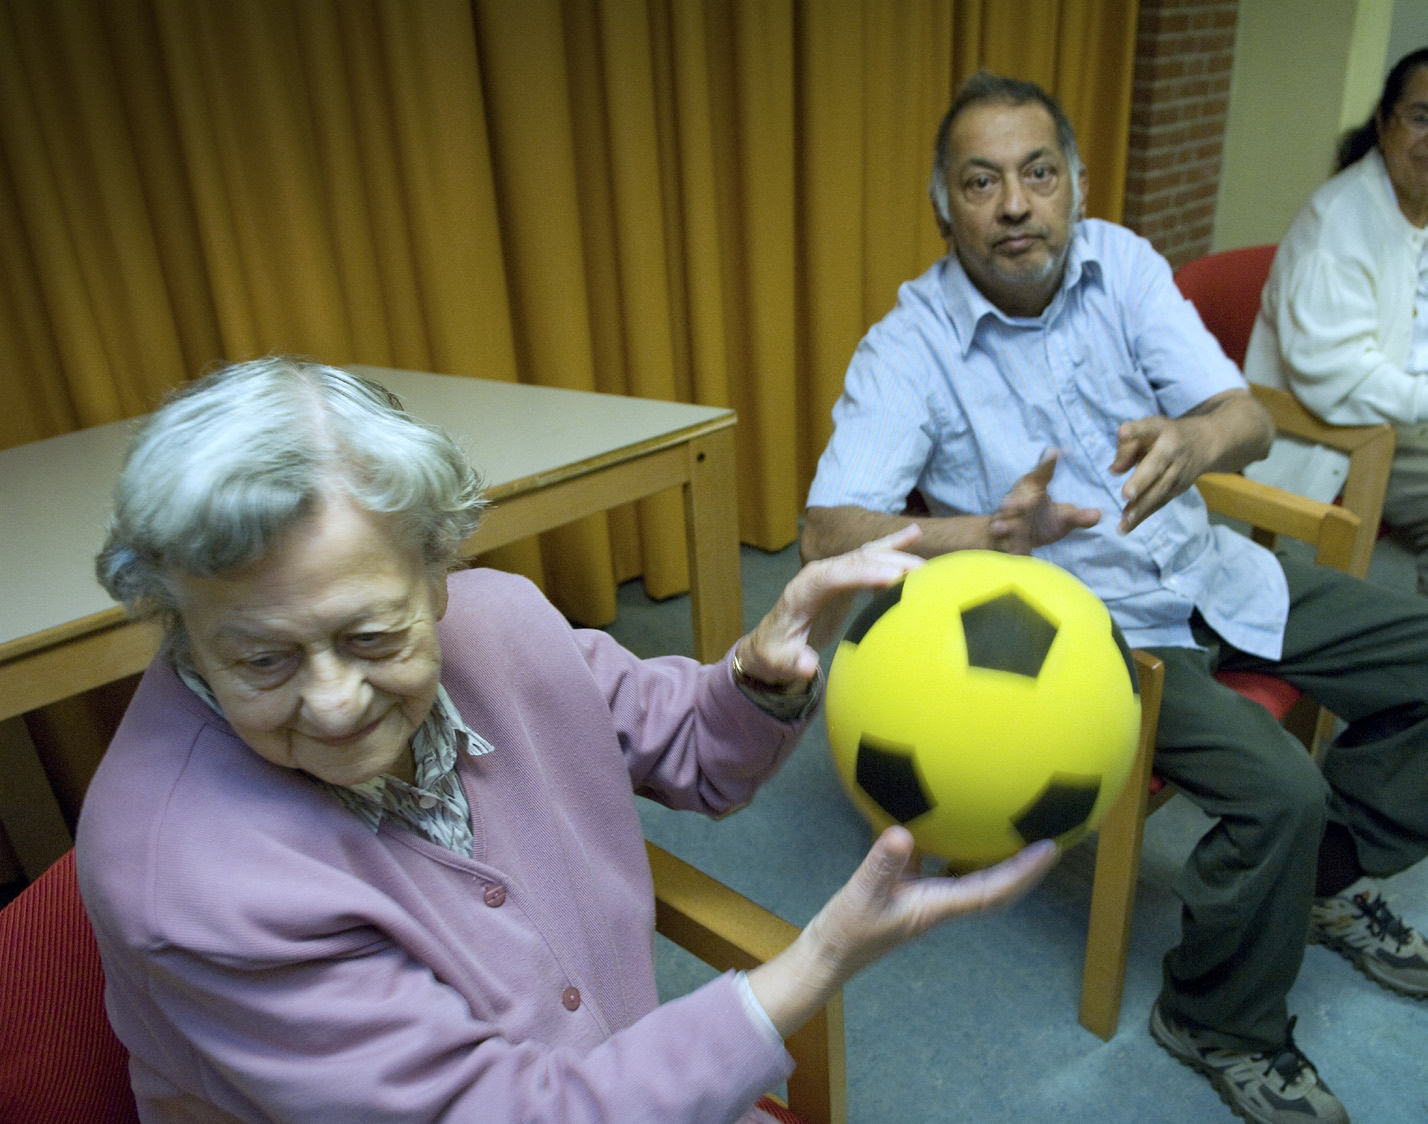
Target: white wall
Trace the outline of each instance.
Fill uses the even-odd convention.
[[[1386,59],[1385,72],[1397,61],[1411,51],[1428,45],[1428,0],[1397,0],[1394,5]]]
[[[1428,18],[1428,4],[1421,0],[1303,0],[1240,0],[1226,133],[1212,244],[1214,250],[1278,241],[1302,202],[1331,174],[1336,143],[1344,129],[1362,122],[1375,105],[1400,8],[1414,8],[1414,19]]]

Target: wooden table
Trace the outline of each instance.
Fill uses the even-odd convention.
[[[372,367],[351,368],[396,390],[412,413],[438,421],[462,442],[483,477],[492,506],[463,550],[469,557],[678,485],[683,490],[695,656],[707,663],[719,658],[743,631],[734,464],[734,412],[725,409]],[[72,844],[70,836],[21,717],[25,712],[138,672],[153,658],[159,636],[153,625],[130,622],[93,578],[93,559],[100,547],[114,483],[132,422],[120,422],[0,451],[0,819],[27,875],[33,878]]]

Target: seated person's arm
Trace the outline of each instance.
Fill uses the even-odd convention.
[[[883,513],[855,506],[815,507],[807,508],[804,530],[800,542],[800,551],[805,562],[835,556],[914,524],[923,530],[922,538],[907,549],[927,558],[955,550],[990,546],[990,516],[958,516],[938,517]]]
[[[747,972],[751,989],[781,1037],[787,1037],[816,1012],[836,989],[889,951],[950,918],[1004,905],[1030,889],[1056,861],[1056,847],[1047,841],[1039,841],[996,866],[956,878],[922,878],[912,869],[913,841],[906,829],[896,824],[877,837],[871,851],[850,880],[810,922],[797,939],[779,955]]]
[[[1118,452],[1111,469],[1115,474],[1135,470],[1121,489],[1127,500],[1119,527],[1124,534],[1190,487],[1204,472],[1235,472],[1266,455],[1275,432],[1271,417],[1246,389],[1232,389],[1215,394],[1177,419],[1157,415],[1121,424],[1118,431]]]
[[[800,548],[805,561],[836,555],[916,522],[923,536],[904,549],[928,558],[961,549],[988,549],[1021,554],[1058,540],[1074,530],[1092,526],[1100,519],[1099,511],[1051,501],[1048,491],[1058,457],[1053,451],[1015,484],[996,512],[988,515],[912,516],[874,512],[857,506],[808,507]]]

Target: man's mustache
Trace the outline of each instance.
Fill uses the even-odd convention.
[[[995,239],[993,245],[998,245],[1010,241],[1029,237],[1045,240],[1049,238],[1050,232],[1048,228],[1024,227],[1004,232]]]

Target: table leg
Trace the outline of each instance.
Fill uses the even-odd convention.
[[[706,664],[718,660],[744,632],[736,490],[734,430],[730,427],[695,438],[688,443],[689,481],[683,488],[690,578],[690,592],[695,657]]]
[[[27,877],[33,880],[73,845],[73,840],[21,715],[0,721],[0,814],[0,822]]]

